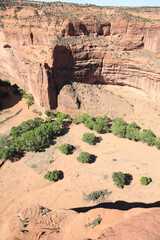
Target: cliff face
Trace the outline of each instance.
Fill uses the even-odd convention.
[[[147,10],[140,11],[138,17],[132,13],[127,13],[127,9],[109,8],[100,8],[88,5],[80,5],[55,3],[49,4],[23,2],[21,3],[16,3],[11,6],[6,5],[5,10],[1,5],[0,16],[0,50],[1,54],[0,63],[0,69],[1,79],[10,79],[11,83],[15,83],[22,88],[32,93],[35,99],[40,105],[46,109],[53,109],[57,107],[57,96],[64,84],[72,82],[96,83],[126,85],[140,89],[156,100],[160,100],[160,77],[159,72],[160,61],[158,55],[160,48],[160,26],[158,21],[146,17]],[[156,14],[159,9],[153,9],[153,14]],[[145,13],[145,18],[142,17]]]

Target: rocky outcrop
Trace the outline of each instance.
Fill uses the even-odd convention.
[[[63,12],[63,7],[60,3],[55,4],[55,8],[47,12],[46,6],[41,3],[37,9],[37,3],[32,7],[28,5],[23,5],[10,7],[6,6],[5,10],[0,10],[1,19],[0,20],[0,49],[1,53],[0,66],[1,79],[10,79],[11,83],[15,83],[26,91],[31,92],[34,96],[39,105],[47,109],[53,109],[57,107],[57,97],[62,87],[66,84],[72,82],[79,82],[93,84],[97,83],[106,84],[114,84],[125,85],[140,89],[154,99],[159,101],[159,61],[154,52],[160,52],[160,30],[158,22],[145,22],[141,16],[142,21],[138,22],[134,16],[134,20],[130,21],[123,16],[121,11],[106,8],[102,9],[90,7],[78,5],[78,11],[74,5],[66,4],[65,13],[68,17],[60,17]],[[138,52],[143,50],[145,54],[144,59],[139,59]],[[134,57],[129,53],[135,51]],[[146,51],[150,51],[147,56]],[[72,17],[69,16],[72,11]],[[34,18],[34,26],[32,23]],[[58,18],[56,14],[59,14]]]
[[[133,209],[126,211],[122,211],[111,209],[93,209],[85,213],[80,213],[80,214],[70,210],[51,210],[42,206],[29,206],[28,208],[22,209],[16,214],[9,219],[5,219],[5,225],[4,222],[4,218],[1,219],[1,232],[3,235],[3,239],[10,240],[17,239],[15,240],[21,239],[26,240],[30,239],[34,240],[41,239],[45,239],[52,240],[50,239],[63,240],[83,240],[90,239],[109,240],[107,239],[116,240],[123,240],[127,238],[131,240],[137,239],[148,240],[159,239],[160,237],[159,229],[160,223],[159,219],[160,215],[160,211],[158,208],[145,210],[140,208],[138,209]],[[94,224],[94,220],[98,219],[99,217],[100,221],[98,224]]]

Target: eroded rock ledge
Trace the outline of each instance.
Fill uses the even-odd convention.
[[[144,20],[147,19],[145,10],[141,12],[141,16],[137,19],[132,12],[132,22],[123,16],[126,12],[122,12],[117,8],[114,9],[106,8],[101,9],[91,6],[86,9],[86,5],[78,5],[78,11],[73,4],[66,4],[66,8],[68,12],[72,11],[72,18],[68,17],[65,19],[60,16],[59,17],[55,14],[65,10],[58,2],[47,15],[45,6],[37,9],[33,6],[24,6],[20,8],[16,6],[8,7],[4,10],[0,10],[1,19],[0,40],[0,50],[1,54],[0,63],[0,73],[2,79],[9,78],[11,83],[15,83],[27,91],[31,92],[38,104],[46,109],[53,109],[57,107],[57,97],[62,87],[66,84],[73,82],[79,82],[93,84],[99,83],[104,84],[125,85],[139,89],[143,91],[150,97],[158,101],[160,100],[160,58],[159,54],[160,48],[160,27],[158,21]],[[31,24],[31,20],[35,22],[35,26]],[[77,18],[79,12],[82,13]],[[95,14],[86,14],[88,12]]]

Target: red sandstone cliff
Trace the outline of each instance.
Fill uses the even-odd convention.
[[[159,68],[160,62],[157,55],[160,50],[160,28],[158,10],[152,9],[155,20],[151,19],[147,14],[147,10],[140,11],[137,17],[134,10],[130,13],[128,9],[108,8],[100,8],[95,6],[85,5],[78,5],[62,3],[56,3],[48,4],[23,2],[13,4],[13,6],[1,6],[0,15],[0,51],[1,55],[0,62],[0,69],[1,79],[9,78],[11,82],[16,84],[33,94],[35,99],[40,105],[46,109],[57,107],[57,96],[63,85],[72,82],[97,83],[127,85],[136,88],[140,89],[156,100],[160,99],[160,73]]]

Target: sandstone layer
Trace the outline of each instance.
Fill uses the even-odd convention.
[[[73,82],[110,84],[133,87],[141,90],[158,102],[160,98],[160,83],[159,70],[160,62],[159,58],[160,42],[159,8],[148,9],[150,8],[137,10],[137,8],[124,8],[98,7],[91,5],[81,5],[62,3],[32,3],[23,1],[21,2],[5,3],[1,3],[0,16],[0,50],[1,54],[0,63],[0,71],[1,79],[10,79],[11,83],[15,83],[26,91],[31,92],[39,105],[45,109],[53,109],[57,107],[57,97],[62,88],[65,84]],[[155,18],[150,18],[151,14]]]
[[[132,240],[136,239],[147,240],[158,240],[160,237],[159,228],[159,224],[160,210],[158,209],[146,210],[148,209],[132,209],[127,212],[123,212],[118,210],[108,209],[94,209],[89,211],[85,213],[77,213],[73,211],[69,210],[51,210],[46,208],[42,206],[33,206],[33,205],[19,211],[20,212],[13,216],[8,219],[3,226],[2,231],[4,232],[3,239],[10,240],[19,240],[21,239],[26,240],[30,239],[34,240],[41,239],[72,240],[89,240],[93,239],[106,240],[110,239],[113,240],[122,240],[126,239]],[[101,221],[97,226],[91,223],[99,217]],[[0,221],[4,222],[5,218]]]

